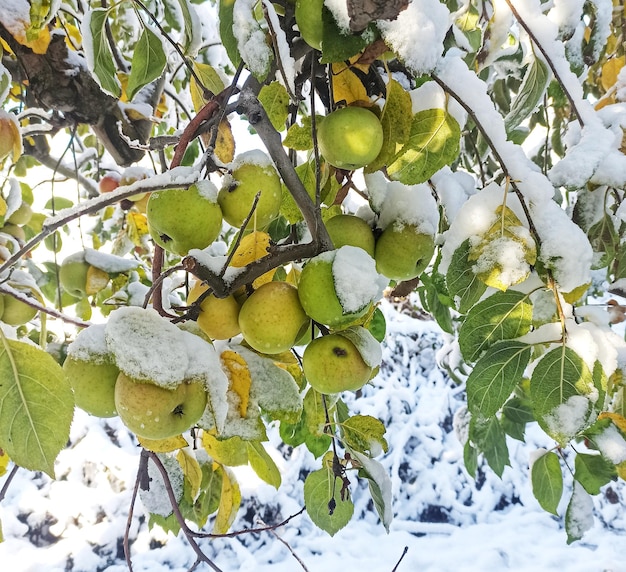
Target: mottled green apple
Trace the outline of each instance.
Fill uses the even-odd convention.
[[[18,208],[7,218],[6,222],[11,224],[20,225],[25,225],[32,219],[33,213],[31,206],[27,202],[22,202]]]
[[[321,45],[323,37],[323,27],[322,12],[324,0],[296,0],[295,11],[295,18],[302,37],[306,43],[317,50],[321,50]]]
[[[358,247],[364,250],[372,257],[374,257],[375,249],[375,240],[373,232],[369,225],[362,219],[354,215],[344,214],[331,217],[325,224],[335,248],[338,249],[346,245]]]
[[[278,216],[282,199],[282,188],[280,179],[276,170],[266,154],[258,150],[254,150],[243,153],[236,158],[232,167],[232,174],[225,177],[223,185],[219,192],[218,199],[225,220],[235,228],[240,228],[252,209],[256,195],[260,192],[259,199],[251,221],[249,227],[260,229],[265,227]]]
[[[378,156],[383,144],[383,128],[378,118],[373,112],[361,107],[345,107],[332,112],[321,121],[318,128],[318,141],[321,152],[325,160],[332,165],[342,169],[353,170],[364,166],[371,162]]]
[[[343,391],[360,389],[370,378],[372,373],[372,368],[367,365],[355,345],[348,339],[338,334],[331,334],[317,338],[309,343],[303,355],[303,368],[306,379],[312,387],[321,393],[326,394],[338,393]]]
[[[197,319],[197,323],[204,333],[214,340],[223,340],[231,338],[239,334],[241,331],[238,320],[241,306],[233,294],[223,298],[217,298],[212,292],[202,300],[200,304],[200,313]],[[190,291],[187,300],[187,304],[190,305],[194,302],[206,291],[208,287],[200,281],[196,281]]]
[[[164,439],[178,435],[191,428],[201,417],[205,409],[207,401],[207,395],[203,384],[199,382],[181,383],[173,391],[151,383],[144,383],[136,381],[120,372],[115,385],[115,406],[123,423],[138,436],[150,439]]]
[[[182,256],[186,255],[190,249],[203,249],[210,245],[218,236],[222,226],[222,213],[217,201],[217,188],[209,181],[203,180],[186,189],[170,189],[152,192],[147,204],[146,213],[150,235],[156,243],[166,250]]]
[[[119,374],[119,369],[111,360],[97,359],[86,361],[69,356],[63,364],[63,368],[74,392],[76,405],[85,411],[97,417],[106,418],[117,415],[114,398],[116,381]]]
[[[39,313],[37,309],[9,294],[2,294],[3,302],[2,321],[7,324],[14,326],[25,324],[34,318]],[[34,286],[23,284],[10,282],[9,280],[8,285],[15,289],[23,296],[32,298],[34,302],[44,305],[44,300],[40,291]]]
[[[300,304],[297,289],[291,284],[279,281],[265,283],[261,286],[244,302],[239,315],[239,324],[245,340],[251,347],[260,352],[268,354],[276,354],[290,349],[309,324],[309,318]]]
[[[424,233],[420,233],[414,225],[395,222],[388,226],[378,238],[376,242],[375,258],[377,271],[392,280],[400,281],[413,279],[421,274],[431,261],[435,250],[435,245],[433,236]]]
[[[333,265],[335,250],[317,256],[309,261],[303,268],[298,284],[298,294],[304,311],[316,322],[333,327],[340,327],[354,321],[365,314],[370,305],[366,305],[356,312],[345,312],[336,291],[335,280],[333,274]]]

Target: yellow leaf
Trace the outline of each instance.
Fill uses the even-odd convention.
[[[143,448],[156,453],[164,453],[174,451],[182,448],[188,446],[187,441],[180,435],[171,438],[155,440],[138,437],[139,443]]]
[[[591,283],[585,283],[575,288],[569,292],[562,292],[563,299],[568,303],[572,304],[576,302],[581,299],[588,289]]]
[[[215,461],[223,465],[232,466],[237,466],[246,465],[248,462],[247,448],[246,444],[240,437],[236,436],[225,439],[217,439],[214,432],[204,431],[202,435],[202,445],[210,457]]]
[[[22,139],[20,127],[16,117],[12,114],[0,109],[0,162],[11,153],[14,162],[22,155]]]
[[[7,204],[4,198],[0,197],[0,216],[2,216],[3,218],[7,211]]]
[[[225,87],[223,82],[217,71],[210,65],[193,61],[192,66],[195,73],[205,87],[214,94],[220,93]],[[193,106],[197,113],[201,108],[205,106],[208,101],[206,98],[203,90],[196,80],[196,77],[192,75],[190,85],[190,89]]]
[[[601,69],[600,82],[604,90],[607,91],[617,83],[617,77],[625,62],[625,56],[620,56],[618,57],[612,58],[605,62]]]
[[[238,268],[244,267],[253,262],[268,255],[268,250],[271,240],[269,234],[261,231],[255,231],[243,237],[231,261],[232,266]],[[253,281],[253,287],[256,289],[265,283],[272,281],[275,270],[270,270]]]
[[[149,234],[147,220],[145,213],[131,212],[127,213],[126,219],[128,236],[135,246],[143,246],[143,237]]]
[[[197,460],[187,452],[181,449],[176,455],[176,459],[181,467],[184,475],[191,485],[191,495],[192,499],[195,499],[199,491],[202,479],[202,470]]]
[[[82,36],[79,28],[71,23],[66,21],[64,24],[64,28],[66,32],[66,43],[70,49],[74,49],[74,45],[82,45]]]
[[[343,63],[332,63],[333,81],[333,96],[335,102],[345,101],[348,104],[358,101],[369,102],[369,98],[365,87],[353,71],[352,71]]]
[[[215,153],[218,159],[224,163],[229,163],[233,161],[235,154],[235,141],[230,124],[228,120],[222,120],[219,125],[217,138],[215,144]]]
[[[89,296],[97,293],[106,287],[110,279],[107,272],[93,266],[89,266],[87,273],[86,288],[86,292]]]
[[[2,476],[6,473],[8,465],[10,461],[9,457],[4,450],[0,449],[0,476]]]
[[[229,379],[230,385],[229,389],[236,393],[240,399],[239,410],[241,417],[245,417],[247,412],[250,395],[251,381],[250,372],[246,362],[241,355],[231,350],[224,350],[221,355],[221,360]]]
[[[25,19],[19,15],[17,17],[9,11],[10,17],[5,19],[0,18],[0,21],[17,42],[31,49],[34,53],[41,54],[46,53],[51,38],[49,29],[45,26],[39,30],[32,28],[29,14]]]
[[[239,486],[233,473],[225,467],[219,466],[217,471],[221,472],[222,480],[222,485],[220,502],[213,530],[214,534],[224,534],[228,531],[236,516],[241,503],[241,494]]]
[[[616,427],[626,436],[626,419],[621,415],[617,413],[611,412],[603,412],[598,415],[598,419],[600,420],[605,418],[609,418]]]

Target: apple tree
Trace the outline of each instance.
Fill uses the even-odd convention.
[[[306,477],[302,502],[311,521],[332,535],[350,522],[353,510],[348,475],[367,481],[381,524],[388,528],[393,514],[390,480],[376,458],[388,449],[381,420],[352,413],[341,396],[375,382],[386,332],[381,297],[421,305],[451,338],[441,364],[466,391],[468,407],[455,418],[469,474],[484,462],[500,475],[508,463],[507,439],[523,440],[526,424],[538,423],[554,446],[536,453],[530,468],[534,493],[542,507],[555,514],[563,494],[571,498],[564,518],[569,542],[581,538],[589,524],[590,497],[612,480],[626,476],[626,343],[615,326],[625,320],[626,234],[624,127],[626,120],[626,80],[622,4],[616,1],[412,0],[358,2],[339,0],[13,0],[0,6],[0,161],[0,450],[0,469],[9,481],[19,467],[54,475],[55,456],[65,447],[76,406],[97,417],[118,416],[139,443],[137,485],[152,523],[187,536],[200,561],[218,569],[198,547],[197,538],[228,533],[242,499],[232,467],[249,464],[261,479],[279,488],[282,474],[265,447],[268,428],[277,428],[285,445],[309,449],[320,467]],[[573,474],[574,488],[563,490],[566,472]],[[160,496],[147,494],[158,480]]]

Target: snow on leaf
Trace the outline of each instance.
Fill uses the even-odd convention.
[[[384,527],[389,533],[389,527],[393,518],[392,503],[392,481],[384,467],[378,462],[357,451],[350,451],[351,455],[360,463],[361,467],[359,471],[359,476],[367,478],[370,492],[374,505]]]
[[[121,87],[116,75],[116,68],[105,31],[105,24],[109,14],[109,9],[97,8],[87,12],[82,22],[81,31],[83,38],[83,45],[88,65],[101,88],[106,92],[117,98],[121,96]]]
[[[322,469],[312,472],[307,476],[304,485],[304,500],[307,512],[314,524],[332,536],[347,525],[352,517],[354,510],[354,506],[349,494],[342,500],[340,493],[341,482],[325,464]]]
[[[454,160],[459,153],[460,128],[456,119],[445,110],[439,108],[421,111],[414,115],[408,140],[402,148],[390,161],[388,167],[388,173],[391,178],[407,184],[416,184],[425,182],[437,171]]]
[[[277,489],[281,486],[281,476],[280,471],[271,457],[260,442],[256,441],[250,441],[246,443],[249,464],[258,476],[264,481]]]
[[[594,517],[593,516],[593,502],[592,497],[588,494],[580,483],[574,480],[573,492],[567,508],[565,520],[565,526],[567,534],[567,543],[570,544],[575,541],[581,539],[586,532],[593,526]]]
[[[9,340],[0,333],[0,448],[6,452],[16,464],[28,469],[43,471],[54,478],[54,462],[58,454],[67,442],[74,409],[74,400],[70,385],[58,363],[46,352],[38,348],[19,341]]]
[[[530,394],[535,415],[539,423],[545,431],[563,446],[588,425],[592,407],[591,397],[595,391],[592,373],[581,357],[569,347],[563,345],[550,351],[541,358],[533,372],[530,383]]]
[[[222,486],[219,506],[213,529],[213,533],[218,534],[224,534],[228,531],[236,516],[241,504],[241,493],[239,485],[235,477],[234,473],[224,466],[219,466],[217,472],[221,474],[222,480]]]
[[[553,452],[546,452],[532,463],[531,472],[531,478],[533,494],[543,509],[552,514],[558,515],[557,508],[563,493],[563,478],[559,458],[557,454]]]
[[[252,74],[259,80],[264,80],[270,70],[273,57],[273,53],[267,41],[265,32],[255,18],[254,11],[256,0],[235,0],[233,5],[232,18],[232,33],[235,39],[238,52]]]
[[[233,29],[234,17],[233,18],[234,7],[236,0],[219,0],[219,26],[220,38],[228,56],[236,69],[241,61],[241,57]]]
[[[359,352],[364,362],[371,368],[375,368],[381,365],[382,359],[382,351],[380,343],[367,329],[361,326],[354,326],[338,332],[338,334],[350,340],[355,346]]]
[[[489,348],[476,364],[466,382],[468,406],[473,413],[479,414],[486,418],[493,416],[504,404],[515,388],[522,380],[525,369],[530,359],[532,346],[524,343],[509,340],[498,343]]]
[[[463,355],[466,360],[471,362],[476,361],[480,354],[498,341],[515,338],[525,334],[530,330],[532,318],[532,307],[528,295],[514,291],[495,293],[471,308],[459,332],[459,344]]]
[[[149,513],[161,516],[166,517],[174,512],[169,499],[164,478],[156,464],[152,459],[148,459],[147,465],[148,489],[140,488],[139,493],[140,498],[144,506]],[[183,472],[181,467],[174,457],[160,453],[158,457],[167,473],[170,485],[177,503],[180,503],[183,496],[184,477]]]

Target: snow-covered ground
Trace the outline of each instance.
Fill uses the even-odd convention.
[[[426,571],[441,572],[513,570],[517,571],[626,572],[626,486],[612,482],[596,499],[596,524],[583,540],[568,546],[561,521],[541,509],[531,493],[528,477],[528,455],[538,446],[551,445],[536,427],[529,426],[526,445],[512,440],[511,464],[501,480],[485,468],[474,482],[463,468],[462,449],[453,429],[453,413],[464,404],[463,389],[436,367],[436,355],[444,340],[434,322],[397,313],[389,303],[382,305],[388,319],[388,334],[381,373],[361,397],[346,396],[352,411],[376,416],[386,423],[390,450],[381,460],[393,480],[395,518],[387,535],[372,507],[366,483],[351,479],[356,514],[350,524],[332,538],[315,528],[304,513],[275,531],[292,549],[310,572],[347,571],[392,572],[407,546],[408,551],[397,568],[398,572]],[[98,420],[78,411],[73,424],[70,447],[61,453],[56,468],[57,480],[20,470],[0,507],[5,542],[0,545],[0,570],[10,572],[125,571],[122,543],[140,450],[119,420]],[[283,483],[278,491],[258,480],[249,469],[237,469],[245,501],[232,530],[278,522],[301,509],[303,476],[320,465],[308,452],[281,447],[276,431],[271,431],[272,454],[283,471]],[[284,544],[270,532],[207,541],[200,545],[223,571],[287,572],[304,570]],[[187,571],[194,563],[195,555],[182,536],[165,535],[158,527],[149,532],[140,501],[131,528],[133,565],[135,572]],[[559,513],[565,511],[567,492]]]

